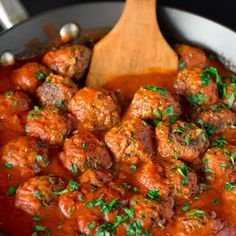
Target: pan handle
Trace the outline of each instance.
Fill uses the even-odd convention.
[[[19,0],[0,0],[0,23],[3,28],[4,29],[8,29],[15,25],[15,24],[19,23],[24,20],[28,18],[29,16],[27,11]]]

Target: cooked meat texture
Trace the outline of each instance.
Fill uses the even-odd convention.
[[[224,226],[220,219],[216,217],[214,213],[207,213],[205,210],[195,208],[188,211],[182,215],[177,215],[174,219],[174,229],[175,235],[181,236],[194,235],[205,235],[203,236],[212,235],[219,235],[216,233],[218,233],[222,230]]]
[[[231,181],[236,181],[236,167],[235,163],[236,159],[236,147],[231,145],[227,144],[220,148],[218,147],[214,147],[207,150],[202,159],[202,170],[204,173],[207,181],[213,184],[217,184],[221,185],[228,181],[233,182]]]
[[[66,76],[71,78],[74,77],[78,79],[80,79],[84,74],[89,64],[91,55],[91,50],[86,47],[82,45],[73,45],[71,46],[65,46],[58,49],[50,50],[52,51],[47,52],[43,58],[43,63],[51,69],[56,72],[62,75],[62,76]]]
[[[102,170],[97,170],[87,169],[79,178],[79,182],[82,183],[86,184],[90,184],[97,187],[100,187],[109,182],[112,181],[113,177],[113,176],[110,172]]]
[[[123,162],[131,164],[145,163],[153,159],[155,155],[155,152],[153,139],[154,135],[151,127],[145,122],[140,119],[134,119],[125,121],[120,125],[113,128],[105,134],[105,141],[108,147],[111,151],[115,157],[118,162]]]
[[[146,230],[149,231],[153,228],[162,228],[165,226],[166,220],[172,217],[174,213],[173,210],[173,206],[172,202],[166,202],[153,199],[149,198],[145,198],[140,194],[135,194],[130,200],[131,208],[133,209],[134,213],[134,218],[136,222],[141,222],[142,228],[142,230]]]
[[[44,83],[38,88],[36,94],[39,99],[42,106],[56,106],[61,108],[65,108],[65,107],[73,96],[77,91],[77,87],[75,83],[68,77],[63,77],[59,75],[51,74],[46,78],[46,79]]]
[[[146,120],[147,119],[169,120],[172,118],[176,117],[181,114],[181,109],[179,104],[170,93],[163,89],[151,86],[146,86],[148,87],[143,87],[139,88],[137,92],[136,92],[128,110],[128,116],[134,118],[134,117]]]
[[[101,131],[109,129],[116,125],[120,120],[120,107],[118,103],[117,99],[115,95],[112,91],[104,90],[105,89],[89,88],[85,87],[77,92],[73,98],[69,101],[68,108],[69,110],[76,118],[79,126],[83,127],[89,131]]]
[[[23,65],[23,66],[18,69],[14,70],[11,74],[11,78],[13,82],[17,87],[17,89],[26,91],[27,92],[33,94],[37,91],[36,90],[44,80],[49,72],[49,70],[47,68],[40,64],[35,62],[30,62]]]
[[[59,207],[64,215],[68,218],[77,218],[75,219],[81,223],[77,223],[79,227],[85,228],[89,220],[94,220],[95,222],[103,220],[114,219],[118,212],[119,203],[122,203],[122,200],[117,199],[121,199],[124,192],[120,192],[118,188],[116,187],[114,183],[110,183],[98,188],[94,192],[91,185],[87,185],[81,184],[77,190],[73,190],[69,182],[67,189],[70,191],[64,191],[66,192],[60,195],[59,202]],[[111,205],[110,209],[105,207],[105,205]],[[111,203],[113,200],[113,204]]]
[[[218,106],[213,106],[211,109],[202,111],[196,114],[194,118],[195,122],[206,129],[208,135],[212,135],[221,133],[225,128],[229,128],[236,123],[236,114],[234,113],[230,110],[226,108],[216,107]]]
[[[29,137],[22,136],[13,139],[3,146],[2,153],[2,160],[13,168],[23,176],[27,176],[34,175],[42,171],[41,170],[41,169],[47,167],[48,163],[49,163],[48,152],[47,148],[46,148],[39,144],[39,142],[33,138]]]
[[[176,123],[172,124],[161,122],[156,126],[156,135],[158,150],[161,156],[166,157],[173,157],[178,158],[185,161],[192,162],[198,158],[200,154],[204,152],[208,146],[208,140],[206,136],[205,130],[198,127],[194,124],[181,121],[177,121]]]
[[[228,78],[226,81],[226,94],[223,100],[223,103],[227,105],[231,110],[232,108],[232,111],[236,112],[236,78],[235,76],[231,76],[229,80]]]
[[[183,44],[176,44],[175,46],[174,44],[174,49],[179,57],[179,61],[185,63],[183,64],[187,67],[201,66],[200,67],[206,66],[208,64],[208,60],[203,50],[199,48],[194,47],[189,45]]]
[[[75,172],[79,171],[84,172],[85,170],[90,168],[95,169],[101,169],[101,170],[110,168],[112,164],[112,160],[104,143],[100,142],[94,135],[86,131],[81,131],[65,141],[64,145],[63,150],[60,155],[60,159],[65,167],[69,170],[75,173]]]
[[[54,176],[37,176],[26,181],[23,185],[24,186],[19,187],[16,192],[15,202],[15,206],[21,209],[31,215],[39,214],[44,210],[52,205],[55,205],[57,201],[58,197],[54,192],[60,191],[65,188],[64,187],[64,183],[62,179]]]
[[[25,128],[26,133],[30,136],[40,139],[46,144],[54,146],[61,146],[64,142],[65,139],[70,132],[71,128],[71,122],[65,114],[61,113],[58,109],[54,107],[50,108],[51,107],[44,108],[34,107],[34,110],[33,110],[28,113],[27,120]]]
[[[161,199],[166,199],[169,195],[170,191],[170,187],[167,185],[164,174],[163,169],[160,165],[151,161],[150,161],[142,167],[135,177],[136,177],[139,183],[147,189],[147,192],[151,190],[159,190],[159,194]]]
[[[218,95],[217,86],[213,79],[210,76],[203,68],[199,67],[193,67],[191,68],[187,68],[183,70],[178,73],[177,78],[175,85],[177,92],[187,98],[188,101],[193,105],[207,105],[205,106],[213,105],[219,101]]]
[[[0,116],[3,117],[7,114],[17,114],[17,115],[23,112],[30,110],[31,104],[31,100],[27,94],[23,92],[19,91],[7,91],[0,95]]]
[[[197,182],[198,180],[196,173],[183,162],[179,160],[172,158],[173,159],[166,160],[162,159],[161,163],[163,167],[166,180],[166,184],[167,183],[171,190],[172,195],[177,199],[187,199],[191,196],[197,192],[198,188]]]

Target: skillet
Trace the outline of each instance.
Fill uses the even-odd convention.
[[[118,19],[122,11],[124,4],[121,2],[104,2],[100,3],[91,3],[81,4],[57,9],[32,18],[23,22],[0,34],[0,54],[6,50],[10,50],[20,58],[24,58],[32,56],[35,51],[33,47],[28,47],[34,38],[37,42],[37,47],[42,48],[50,42],[54,36],[48,34],[47,27],[52,27],[55,31],[59,30],[65,24],[69,22],[75,22],[83,29],[90,29],[109,28],[113,26]],[[159,7],[159,20],[160,26],[166,38],[171,42],[181,42],[195,45],[214,52],[222,57],[222,59],[231,64],[236,64],[236,48],[235,44],[236,40],[236,33],[229,29],[217,23],[199,16],[166,6]],[[236,69],[232,66],[234,70]],[[2,235],[0,231],[0,236]]]
[[[61,28],[65,24],[69,22],[77,23],[82,29],[94,29],[112,27],[118,19],[121,14],[124,4],[125,3],[112,1],[114,2],[87,3],[79,4],[72,6],[65,7],[50,11],[25,21],[0,34],[0,53],[6,50],[9,50],[16,54],[20,55],[24,57],[30,57],[35,49],[32,45],[32,38],[33,42],[37,42],[37,47],[42,48],[50,42],[54,36],[48,32],[48,28],[52,27],[55,32]],[[192,44],[214,52],[232,69],[235,70],[236,58],[236,47],[234,46],[236,41],[236,33],[228,28],[205,18],[177,9],[165,6],[159,7],[159,20],[160,26],[167,40],[177,42]],[[27,55],[25,51],[27,48]]]

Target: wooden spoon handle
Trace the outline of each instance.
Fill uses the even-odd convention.
[[[125,8],[119,22],[118,21],[117,27],[124,27],[124,25],[128,25],[129,28],[131,24],[134,29],[138,27],[144,27],[148,25],[149,27],[153,27],[157,28],[156,6],[156,0],[126,0],[126,3]]]

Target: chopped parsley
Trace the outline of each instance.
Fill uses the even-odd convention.
[[[136,166],[134,165],[130,165],[130,170],[132,171],[136,171]]]
[[[153,111],[154,115],[159,119],[162,119],[163,117],[163,116],[162,112],[155,108]]]
[[[169,115],[173,115],[174,109],[174,107],[173,106],[169,106],[164,112],[166,113],[164,114],[171,116]]]
[[[194,216],[192,217],[202,218],[204,213],[204,211],[199,209],[194,209],[194,212],[192,213],[188,213],[188,216]]]
[[[69,192],[72,192],[79,189],[79,185],[78,182],[74,181],[75,180],[70,180],[69,182],[69,186],[70,188],[65,189],[61,191],[52,192],[54,193],[52,194],[58,195],[62,195]]]
[[[88,222],[87,225],[88,230],[89,229],[93,229],[95,227],[95,223],[93,222]]]
[[[10,186],[7,192],[8,197],[9,196],[11,196],[15,195],[17,188],[17,186]]]
[[[220,204],[220,200],[218,198],[214,198],[211,203],[211,204],[216,205]]]
[[[182,163],[178,166],[177,170],[183,177],[181,181],[183,185],[188,184],[187,175],[188,175],[188,171],[184,163]]]
[[[201,101],[207,101],[208,99],[207,97],[203,97],[205,96],[200,92],[199,92],[195,95],[193,95],[188,97],[188,101],[189,101],[191,105],[196,105]]]
[[[38,215],[34,215],[33,218],[34,221],[40,221],[40,217]]]
[[[180,61],[178,67],[180,71],[186,68],[186,63],[184,61]]]
[[[87,144],[85,143],[83,143],[82,146],[83,149],[86,149],[87,148]]]
[[[39,162],[43,160],[43,157],[40,155],[36,155],[35,159],[38,163]]]
[[[153,200],[158,201],[160,197],[159,195],[160,191],[159,189],[153,188],[150,190],[149,191],[147,195],[148,197],[149,198]]]
[[[227,106],[231,109],[235,101],[236,95],[235,97],[236,93],[230,93],[229,96],[228,103],[227,101]]]
[[[13,164],[9,163],[6,162],[4,165],[6,168],[12,168],[13,166]]]
[[[219,137],[211,143],[213,144],[211,145],[216,146],[220,149],[222,149],[224,144],[227,144],[227,142],[224,136],[220,136],[222,137]]]
[[[162,95],[165,96],[167,96],[168,93],[165,89],[153,86],[146,86],[142,88],[144,88],[144,89],[153,91],[158,92]]]
[[[209,73],[203,72],[199,74],[199,76],[201,79],[201,86],[208,86],[210,82],[210,75],[208,74]]]
[[[185,203],[182,208],[183,211],[186,212],[190,210],[191,209],[191,205],[189,203]]]
[[[35,74],[35,78],[39,80],[45,79],[46,78],[46,74],[41,72],[39,72]]]
[[[235,161],[234,159],[235,157],[233,152],[232,151],[228,151],[228,152],[224,150],[222,151],[225,156],[228,157],[229,157],[231,163],[234,165]]]
[[[229,191],[233,189],[234,188],[236,188],[236,185],[233,184],[229,182],[226,182],[224,188]]]
[[[76,164],[72,163],[71,169],[72,173],[77,174],[78,174],[78,168]]]

